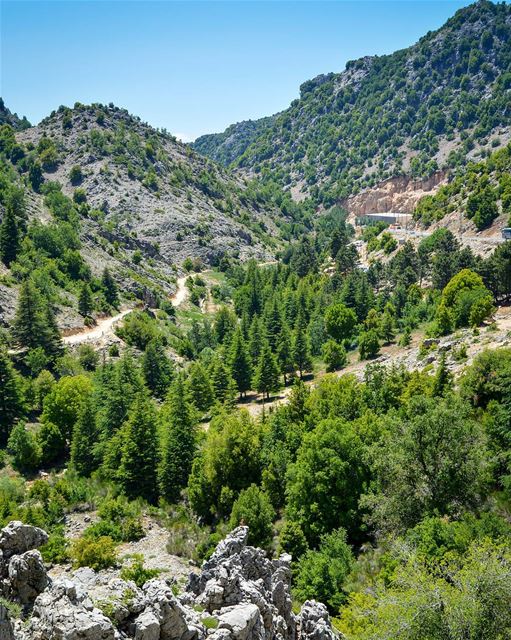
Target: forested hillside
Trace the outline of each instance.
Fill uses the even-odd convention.
[[[458,11],[439,31],[426,34],[417,44],[387,56],[366,57],[348,63],[345,72],[322,75],[301,85],[299,98],[285,110],[259,127],[252,127],[252,143],[232,162],[235,166],[287,187],[296,185],[305,193],[328,206],[362,188],[371,186],[393,175],[408,174],[425,177],[441,167],[455,168],[461,165],[479,149],[488,150],[508,141],[511,114],[509,108],[511,49],[511,9],[507,3],[496,4],[483,0]],[[229,157],[223,150],[226,133],[196,140],[195,146],[198,150],[224,161]],[[236,129],[230,128],[230,149],[246,146],[246,130],[242,128],[244,143],[237,145],[233,139]]]
[[[435,195],[423,197],[416,206],[413,216],[427,226],[434,222],[442,221],[446,216],[463,212],[473,223],[478,230],[482,230],[492,224],[500,216],[502,222],[501,227],[510,226],[511,222],[511,144],[491,154],[488,158],[479,162],[470,162],[446,185],[441,186]]]
[[[473,232],[511,223],[510,68],[511,13],[509,5],[482,1],[458,12],[443,28],[395,55],[352,62],[343,73],[323,76],[301,86],[301,98],[286,111],[263,121],[241,123],[197,142],[196,148],[231,167],[223,167],[117,107],[97,104],[62,107],[33,127],[0,104],[0,638],[23,640],[334,640],[330,619],[343,640],[510,640],[511,627],[511,242],[490,242],[483,257],[464,245],[443,223],[465,212]],[[356,233],[336,200],[394,174],[428,175],[445,163],[451,170],[439,190],[419,200],[413,216],[429,230],[398,237],[381,221]]]

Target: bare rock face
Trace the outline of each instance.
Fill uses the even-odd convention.
[[[8,574],[10,586],[10,590],[12,597],[24,605],[33,603],[36,598],[46,587],[49,581],[42,557],[39,551],[35,550],[25,552],[21,555],[16,555],[11,558],[8,568]]]
[[[48,541],[48,534],[40,528],[24,524],[19,521],[12,521],[0,531],[0,548],[6,560],[17,554],[22,554],[30,550],[38,548]]]
[[[335,640],[325,605],[311,601],[306,602],[297,617],[292,612],[290,589],[291,577],[291,557],[286,554],[275,560],[268,559],[262,550],[247,545],[248,527],[238,527],[219,544],[214,554],[203,564],[201,573],[191,575],[185,594],[175,596],[173,579],[151,579],[141,589],[133,582],[123,580],[107,572],[97,573],[89,568],[79,569],[71,574],[71,579],[52,582],[48,579],[40,553],[27,547],[42,543],[48,539],[44,531],[15,521],[0,532],[2,580],[0,586],[4,594],[24,605],[25,621],[17,620],[12,624],[5,609],[0,606],[0,640],[207,640],[297,640]]]
[[[115,640],[116,634],[113,624],[99,609],[94,607],[90,598],[73,583],[69,581],[63,581],[54,583],[36,599],[31,617],[27,628],[26,637],[32,640]]]
[[[314,601],[306,601],[303,605],[299,615],[300,628],[301,630],[300,636],[301,640],[335,640],[336,636],[332,629],[327,609],[324,604]]]
[[[242,638],[245,631],[252,638],[259,638],[263,640],[293,640],[295,636],[296,622],[292,613],[290,591],[291,565],[291,556],[285,555],[274,561],[269,560],[261,549],[246,546],[248,527],[238,527],[223,541],[219,544],[215,552],[203,566],[200,574],[191,576],[188,588],[189,593],[184,596],[189,603],[193,600],[211,613],[218,612],[219,625],[215,637],[222,631],[221,636],[225,637],[225,629],[233,639]],[[254,620],[254,605],[257,609],[258,615]],[[233,620],[237,621],[234,626],[229,623]],[[241,620],[245,620],[245,625],[241,625]]]

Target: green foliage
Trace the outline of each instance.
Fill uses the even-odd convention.
[[[271,351],[269,343],[267,341],[263,346],[260,354],[259,359],[254,375],[254,387],[269,400],[270,393],[278,391],[281,387],[279,366],[275,357]]]
[[[146,349],[150,342],[160,338],[159,330],[156,324],[149,314],[143,311],[133,311],[124,318],[123,325],[116,329],[116,334],[131,346],[135,347],[143,351]]]
[[[221,414],[213,419],[207,432],[206,438],[201,451],[194,461],[188,487],[190,503],[196,513],[209,521],[213,514],[229,515],[237,493],[254,483],[259,484],[261,477],[261,428],[245,410],[231,415]]]
[[[106,302],[111,306],[118,309],[119,303],[119,299],[117,286],[112,276],[107,268],[105,268],[102,275],[101,283],[102,289]]]
[[[149,569],[144,567],[144,557],[140,554],[134,554],[128,557],[129,564],[124,564],[121,570],[120,575],[121,579],[134,582],[141,589],[146,582],[158,576],[161,570],[156,569]]]
[[[426,516],[436,514],[457,516],[463,508],[476,507],[485,495],[489,474],[489,460],[485,436],[480,425],[470,415],[469,407],[456,397],[449,397],[443,400],[436,398],[415,397],[407,404],[405,417],[390,419],[385,435],[381,441],[373,446],[372,457],[373,470],[377,480],[376,491],[365,498],[363,503],[371,509],[370,519],[383,529],[401,531],[416,524]]]
[[[360,358],[362,360],[368,359],[376,357],[379,351],[380,347],[379,338],[377,332],[373,329],[369,330],[361,333],[359,337],[358,343]]]
[[[286,520],[286,521],[279,534],[279,551],[289,553],[294,561],[298,560],[308,549],[307,541],[299,524],[291,520]]]
[[[141,497],[151,502],[155,502],[157,498],[157,476],[158,458],[156,424],[156,417],[154,407],[145,392],[141,391],[135,397],[129,419],[122,427],[122,442],[119,478],[124,493],[131,498]]]
[[[145,382],[147,386],[153,394],[160,399],[164,398],[168,390],[174,374],[174,369],[171,361],[167,356],[161,339],[157,338],[153,338],[148,342],[142,361],[142,370]]]
[[[16,420],[24,414],[25,406],[23,392],[20,378],[16,372],[5,349],[0,346],[0,447],[5,446],[11,430],[14,425]]]
[[[296,462],[289,468],[289,479],[287,487],[287,516],[299,524],[310,546],[317,545],[322,535],[340,527],[345,528],[353,541],[360,535],[361,513],[358,508],[359,498],[366,488],[368,477],[368,470],[364,462],[364,448],[362,442],[352,426],[341,419],[322,420],[311,432],[306,434],[297,453]]]
[[[325,323],[327,331],[332,338],[339,342],[348,341],[353,337],[357,321],[354,311],[343,304],[339,303],[331,306],[326,309],[325,316]]]
[[[161,461],[159,471],[159,483],[161,495],[170,502],[176,502],[179,498],[181,490],[186,487],[191,470],[196,446],[196,431],[194,411],[189,400],[183,376],[179,375],[171,386],[167,400],[160,415],[160,421],[164,435],[162,446]]]
[[[339,623],[340,630],[351,640],[378,640],[383,637],[416,640],[427,638],[431,640],[460,639],[466,637],[487,640],[494,638],[504,638],[511,624],[510,613],[507,603],[510,597],[510,557],[507,548],[486,541],[472,545],[461,562],[456,558],[442,566],[435,572],[429,572],[422,562],[412,555],[398,570],[395,578],[390,587],[380,583],[375,592],[369,595],[355,594],[350,600],[348,607],[342,611]]]
[[[300,601],[316,599],[326,604],[331,612],[337,612],[347,596],[343,591],[343,583],[353,564],[353,556],[351,550],[346,541],[346,532],[341,528],[321,537],[318,550],[309,550],[299,560],[294,591],[295,597]]]
[[[71,456],[71,462],[79,475],[88,476],[97,468],[98,464],[95,454],[95,446],[99,437],[99,431],[97,426],[96,411],[92,399],[89,395],[83,401],[78,414],[72,433]]]
[[[107,536],[103,536],[98,538],[88,537],[83,537],[76,540],[70,547],[70,554],[75,568],[84,567],[89,567],[96,571],[113,567],[117,564],[117,559],[114,540]]]
[[[323,357],[326,367],[327,372],[332,372],[342,368],[347,364],[347,358],[346,351],[343,346],[339,344],[334,340],[328,340],[323,346]]]
[[[18,422],[13,428],[9,436],[7,444],[7,451],[11,454],[13,467],[21,472],[30,472],[36,469],[40,460],[40,450],[36,439],[33,433],[27,429],[24,423]]]
[[[230,526],[233,528],[241,524],[245,525],[249,527],[249,532],[248,543],[254,546],[268,547],[272,541],[273,533],[272,523],[275,516],[274,510],[266,493],[254,484],[247,488],[241,491],[232,508],[230,519]]]

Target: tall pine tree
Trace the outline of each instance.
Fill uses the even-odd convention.
[[[204,413],[209,410],[213,403],[214,399],[214,393],[208,373],[202,363],[197,361],[190,366],[188,379],[187,380],[187,385],[191,400],[198,411]]]
[[[291,334],[287,323],[283,323],[282,329],[277,348],[277,357],[281,373],[283,374],[284,380],[284,384],[287,384],[288,376],[292,375],[295,371],[291,337]]]
[[[262,348],[254,378],[254,385],[258,392],[263,394],[263,397],[269,398],[271,392],[277,392],[280,388],[279,367],[276,359],[271,350],[269,343],[266,340]]]
[[[298,370],[301,378],[303,378],[303,373],[311,370],[312,366],[312,360],[310,354],[310,348],[307,334],[303,326],[299,325],[296,330],[293,341],[293,358],[296,369]]]
[[[98,466],[95,454],[95,447],[98,441],[98,431],[95,406],[93,400],[92,395],[88,395],[83,401],[77,421],[74,426],[72,435],[71,450],[71,461],[78,474],[84,476],[89,476]]]
[[[18,300],[18,305],[12,329],[12,334],[15,341],[20,347],[37,348],[44,341],[47,333],[44,309],[41,297],[38,290],[30,279],[26,279],[21,285]]]
[[[24,409],[23,392],[22,394],[21,382],[5,350],[0,347],[0,448],[5,447],[11,430],[17,419],[23,415]]]
[[[78,310],[80,314],[84,317],[90,317],[92,313],[94,306],[92,294],[91,290],[87,282],[84,282],[80,290],[78,302]]]
[[[16,257],[19,249],[20,239],[20,234],[14,212],[12,209],[8,208],[0,224],[0,258],[5,265],[9,267]]]
[[[159,479],[160,493],[168,502],[173,503],[179,499],[181,490],[186,486],[190,474],[196,446],[196,433],[194,411],[187,394],[183,376],[179,375],[171,386],[167,399],[160,416],[163,436],[162,453],[159,471]]]
[[[155,337],[148,344],[142,360],[142,371],[146,385],[157,398],[163,399],[168,391],[173,375],[173,366],[166,354],[161,339]]]
[[[157,471],[158,467],[158,454],[156,420],[156,413],[153,405],[145,391],[141,391],[135,396],[129,419],[122,427],[122,445],[119,478],[123,491],[129,498],[141,497],[152,503],[156,502],[158,495]]]
[[[240,328],[238,328],[234,335],[230,351],[230,359],[231,374],[236,383],[238,391],[241,398],[251,388],[252,370],[251,360]]]
[[[102,287],[103,293],[105,297],[106,302],[112,307],[117,308],[119,304],[119,300],[117,286],[112,276],[107,268],[105,268],[102,275]]]

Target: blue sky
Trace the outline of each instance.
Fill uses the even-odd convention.
[[[183,2],[140,0],[47,1],[1,0],[1,58],[0,93],[11,110],[24,114],[35,124],[61,104],[72,106],[76,102],[114,102],[157,127],[164,127],[185,140],[210,132],[220,131],[233,122],[269,115],[285,108],[298,94],[300,83],[321,73],[343,70],[346,61],[365,55],[389,53],[412,44],[429,30],[437,29],[460,7],[469,4],[468,0],[324,1],[187,1]]]

